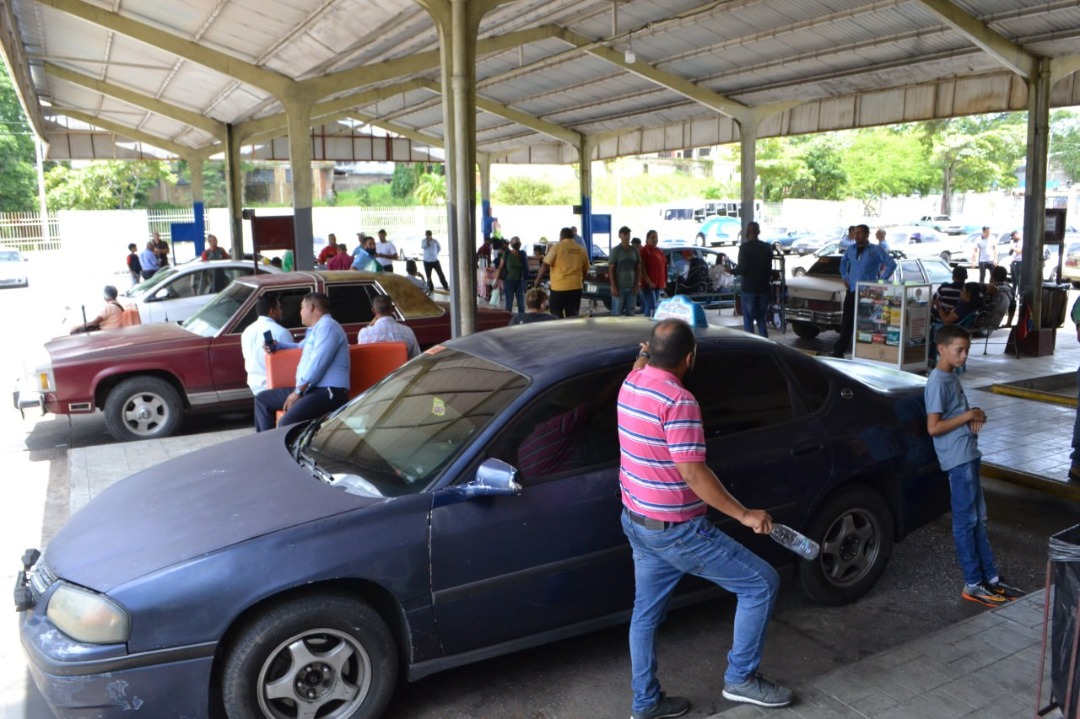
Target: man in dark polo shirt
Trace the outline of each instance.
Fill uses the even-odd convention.
[[[731,647],[722,695],[729,700],[767,707],[781,707],[792,703],[792,692],[757,675],[767,626],[780,582],[776,572],[769,564],[714,527],[705,514],[709,505],[762,535],[771,531],[771,518],[765,510],[747,508],[729,494],[705,461],[706,447],[699,405],[681,383],[694,366],[697,341],[688,324],[671,318],[657,323],[620,391],[617,410],[621,456],[620,479],[623,503],[622,525],[632,547],[635,570],[635,598],[630,630],[633,699],[631,719],[658,719],[681,716],[690,708],[687,699],[663,695],[656,674],[655,634],[675,586],[686,573],[710,580],[738,597]]]

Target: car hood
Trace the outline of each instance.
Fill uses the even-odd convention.
[[[174,323],[153,323],[118,329],[93,332],[56,338],[47,342],[45,346],[54,364],[61,364],[68,360],[85,361],[90,355],[114,353],[119,354],[130,354],[132,346],[142,348],[149,344],[201,340],[199,336]]]
[[[286,429],[252,435],[188,454],[139,472],[109,487],[73,516],[47,546],[46,559],[55,576],[103,593],[147,574],[252,539],[292,527],[387,500],[359,497],[323,484],[296,464],[285,445]]]
[[[845,293],[843,281],[840,277],[818,277],[807,275],[802,277],[787,279],[787,288],[789,297],[797,297],[810,299],[833,300],[836,293]]]

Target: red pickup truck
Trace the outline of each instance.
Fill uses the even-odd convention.
[[[40,402],[44,411],[60,414],[83,414],[103,410],[108,432],[118,440],[161,438],[175,433],[186,411],[218,411],[249,408],[253,397],[247,386],[240,341],[240,332],[254,320],[256,298],[267,293],[277,294],[283,310],[282,324],[298,338],[304,335],[299,310],[302,297],[312,291],[324,292],[330,297],[332,313],[354,343],[358,331],[372,319],[371,299],[380,293],[392,297],[399,318],[413,329],[423,349],[451,338],[448,304],[434,301],[403,276],[393,274],[349,271],[335,272],[299,272],[245,277],[237,280],[182,324],[159,323],[57,338],[45,343],[48,359],[33,371],[31,389],[21,389],[16,398],[17,407]],[[479,331],[508,325],[510,314],[500,310],[481,307],[476,321]]]

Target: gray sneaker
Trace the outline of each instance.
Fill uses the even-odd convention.
[[[726,684],[722,692],[723,697],[732,701],[773,708],[787,706],[792,703],[794,696],[792,690],[776,685],[756,673],[741,684],[733,685]]]
[[[632,712],[631,719],[664,719],[682,716],[690,709],[690,703],[688,699],[681,697],[669,697],[661,693],[659,701],[652,707],[647,710],[636,712]]]

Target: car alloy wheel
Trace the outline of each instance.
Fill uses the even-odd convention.
[[[397,674],[397,650],[388,629],[377,613],[368,605],[343,596],[312,596],[293,600],[274,607],[250,622],[231,643],[225,662],[222,686],[223,702],[229,719],[369,719],[381,714],[392,694]]]
[[[149,376],[127,378],[109,392],[104,408],[106,426],[110,434],[118,440],[124,441],[165,437],[173,434],[180,424],[183,406],[179,392],[165,379]]]
[[[892,549],[894,528],[892,516],[881,495],[867,486],[854,485],[840,491],[828,500],[816,514],[807,529],[807,535],[820,543],[821,552],[815,560],[799,562],[797,571],[805,593],[814,600],[827,605],[839,605],[851,602],[868,592],[884,570]]]

